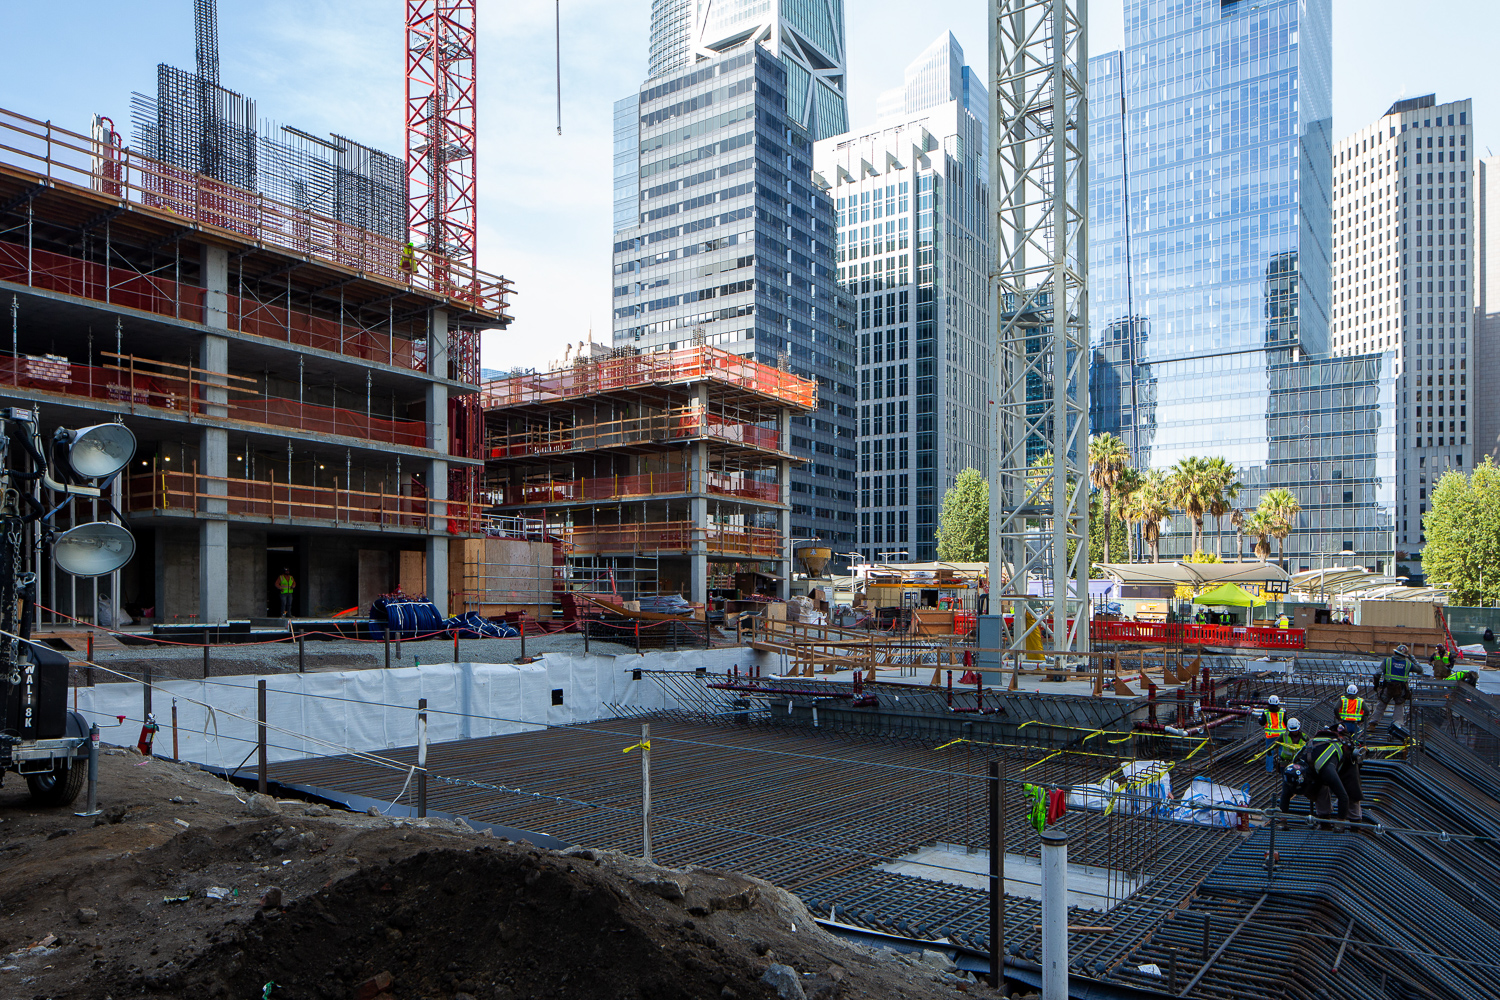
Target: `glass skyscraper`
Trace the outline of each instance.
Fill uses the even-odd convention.
[[[990,244],[987,136],[988,99],[952,34],[944,34],[907,68],[904,85],[880,96],[881,114],[875,130],[831,137],[816,143],[815,162],[821,183],[830,185],[838,217],[838,262],[841,287],[858,305],[860,553],[874,562],[930,561],[935,558],[936,511],[944,493],[964,467],[989,468],[985,432],[990,368],[988,271]]]
[[[1286,544],[1290,569],[1352,563],[1387,569],[1392,559],[1393,416],[1380,405],[1392,401],[1393,356],[1385,353],[1330,359],[1331,155],[1331,0],[1125,0],[1125,49],[1090,59],[1091,429],[1119,433],[1140,468],[1166,468],[1185,456],[1222,456],[1235,464],[1244,487],[1236,505],[1250,509],[1265,490],[1285,486],[1298,494],[1304,512]],[[1163,536],[1163,557],[1184,558],[1191,543],[1181,517]]]
[[[819,411],[791,418],[789,450],[802,461],[791,470],[791,525],[796,539],[819,538],[843,555],[855,541],[857,403],[852,302],[837,289],[834,259],[835,221],[832,198],[812,181],[813,136],[790,116],[792,72],[769,48],[748,37],[721,53],[692,62],[676,73],[647,80],[638,93],[615,104],[615,225],[613,263],[613,339],[615,347],[660,352],[704,341],[790,370],[819,383]]]

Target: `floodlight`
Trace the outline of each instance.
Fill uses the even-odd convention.
[[[73,431],[66,431],[69,446],[68,459],[73,470],[81,477],[90,479],[110,476],[122,469],[134,454],[136,443],[133,433],[123,424],[105,423]]]
[[[124,566],[134,555],[136,546],[134,538],[126,528],[110,522],[95,522],[76,526],[56,537],[53,547],[54,561],[59,568],[76,577],[97,577],[106,575]]]

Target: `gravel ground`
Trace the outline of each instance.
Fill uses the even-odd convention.
[[[132,646],[124,649],[96,649],[95,663],[136,676],[149,669],[158,678],[198,678],[202,676],[202,647],[164,646]],[[210,668],[213,675],[298,671],[298,651],[295,642],[257,645],[229,644],[210,647]],[[383,644],[332,639],[306,641],[306,670],[311,671],[366,669],[384,667]],[[460,639],[457,662],[514,663],[520,655],[520,639]],[[391,645],[391,666],[411,666],[418,662],[433,663],[455,662],[452,640],[399,643]],[[526,636],[526,656],[532,657],[545,653],[584,653],[583,637],[576,633],[558,633]],[[601,654],[634,652],[632,646],[590,639],[590,649]],[[118,679],[100,675],[95,682]]]

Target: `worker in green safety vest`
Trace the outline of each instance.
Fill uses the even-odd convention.
[[[1306,734],[1302,730],[1300,720],[1292,717],[1287,723],[1287,732],[1279,739],[1275,760],[1275,767],[1277,771],[1284,771],[1306,744],[1307,740]]]
[[[1376,709],[1368,728],[1369,733],[1376,731],[1384,716],[1387,705],[1394,703],[1393,725],[1399,727],[1404,725],[1407,703],[1410,699],[1410,677],[1423,675],[1420,664],[1412,658],[1406,644],[1401,644],[1385,659],[1374,677],[1375,688],[1378,700]]]

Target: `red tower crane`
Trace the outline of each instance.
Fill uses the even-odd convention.
[[[406,157],[409,205],[409,240],[427,253],[418,266],[433,266],[435,283],[459,285],[476,266],[477,201],[476,194],[476,0],[406,0],[407,20],[406,95]]]

